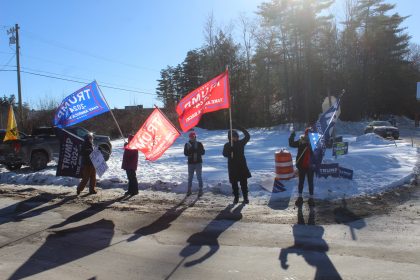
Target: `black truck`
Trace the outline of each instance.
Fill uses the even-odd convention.
[[[0,129],[0,164],[2,164],[9,170],[15,170],[20,169],[22,165],[29,165],[31,169],[36,170],[44,169],[53,158],[58,158],[60,143],[57,133],[58,133],[58,128],[52,127],[41,127],[33,129],[31,136],[23,133],[19,132],[19,138],[21,139],[3,142],[6,131],[5,129]],[[108,136],[94,134],[94,144],[102,153],[106,161],[109,159],[112,151],[112,145]],[[68,131],[82,138],[90,132],[82,127],[75,126],[64,128]]]

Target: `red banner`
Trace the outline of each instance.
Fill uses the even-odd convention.
[[[182,99],[177,106],[176,110],[179,117],[180,128],[185,132],[196,126],[200,120],[202,115],[205,113],[211,112],[230,107],[230,95],[228,71],[226,71],[218,76],[191,92]]]
[[[159,109],[155,109],[142,126],[139,130],[134,137],[126,147],[126,148],[131,149],[136,149],[144,153],[146,160],[154,161],[161,157],[163,153],[167,150],[180,135],[179,131],[175,128],[171,122],[167,119]]]

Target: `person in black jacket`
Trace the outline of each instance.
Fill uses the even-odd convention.
[[[245,146],[250,139],[250,135],[247,130],[243,128],[239,128],[244,135],[243,139],[239,140],[239,133],[235,130],[232,131],[232,139],[233,143],[231,146],[231,134],[229,130],[228,137],[229,141],[224,145],[223,152],[223,156],[228,158],[228,164],[229,180],[232,186],[234,197],[234,204],[238,203],[239,199],[239,188],[238,183],[240,183],[243,197],[243,203],[247,204],[249,203],[248,194],[248,188],[247,179],[251,177],[251,174],[248,168],[246,160],[244,153]]]
[[[96,170],[91,161],[90,156],[94,149],[93,140],[93,134],[90,133],[85,136],[85,139],[81,149],[82,162],[81,167],[82,165],[82,178],[77,188],[77,195],[79,195],[83,190],[88,182],[89,180],[89,194],[97,194],[96,187]]]
[[[295,132],[293,130],[289,138],[289,146],[291,147],[298,148],[298,152],[296,158],[296,165],[299,172],[299,179],[298,188],[299,196],[294,204],[299,207],[303,205],[303,200],[302,196],[304,185],[305,177],[306,175],[308,179],[309,191],[310,197],[308,201],[309,206],[314,206],[314,202],[313,198],[314,192],[314,185],[313,181],[314,175],[314,171],[311,165],[311,161],[313,157],[313,153],[310,144],[308,135],[311,128],[305,128],[305,134],[301,136],[299,140],[294,140],[295,136]]]
[[[129,149],[126,147],[131,140],[132,140],[134,136],[129,134],[128,139],[128,143],[127,141],[124,145],[124,151],[123,155],[122,166],[121,168],[125,170],[127,175],[128,181],[128,189],[125,195],[128,195],[133,196],[138,194],[138,181],[136,176],[136,172],[138,163],[138,150],[136,149]]]
[[[192,189],[192,183],[194,172],[195,171],[199,185],[199,189],[198,196],[202,196],[203,192],[202,168],[202,156],[206,153],[203,144],[196,139],[196,133],[192,131],[189,135],[189,141],[185,144],[184,149],[184,155],[188,157],[188,185],[187,196],[191,195]]]

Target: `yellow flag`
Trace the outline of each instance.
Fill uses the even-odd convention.
[[[7,128],[5,136],[3,141],[12,140],[16,140],[19,138],[18,135],[17,125],[15,117],[13,110],[13,106],[11,104],[10,106],[8,116]]]

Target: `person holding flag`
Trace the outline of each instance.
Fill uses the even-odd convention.
[[[305,176],[308,178],[309,196],[308,205],[312,207],[314,204],[313,196],[314,194],[314,185],[313,181],[314,177],[314,171],[312,167],[311,161],[313,160],[313,153],[310,147],[309,135],[310,129],[309,127],[305,129],[305,134],[301,136],[299,140],[294,140],[296,134],[294,130],[292,132],[289,138],[289,146],[294,148],[298,148],[296,159],[296,166],[299,171],[299,177],[298,190],[299,196],[295,203],[296,206],[301,207],[303,203],[303,199],[302,195],[304,186]]]
[[[199,188],[198,197],[202,196],[203,192],[202,168],[202,157],[205,153],[204,147],[202,143],[196,140],[196,134],[194,131],[189,133],[189,141],[185,144],[184,149],[184,155],[188,157],[188,185],[187,196],[191,195],[192,189],[192,183],[194,172],[195,171],[199,184]]]
[[[96,170],[90,158],[90,154],[94,151],[93,138],[93,133],[89,133],[85,135],[85,140],[82,146],[81,152],[82,160],[82,178],[77,188],[77,195],[79,195],[84,189],[87,183],[89,182],[89,194],[97,194],[96,187]]]
[[[247,179],[251,177],[251,174],[248,168],[244,152],[245,150],[245,145],[250,141],[250,135],[247,130],[243,128],[239,128],[244,135],[243,139],[239,140],[239,133],[235,130],[229,130],[228,135],[229,142],[225,143],[223,150],[223,156],[228,158],[228,166],[229,180],[232,186],[234,197],[233,203],[235,204],[239,202],[239,188],[238,183],[240,183],[243,197],[243,204],[249,204],[248,194],[248,190]]]
[[[129,141],[124,144],[124,151],[123,155],[122,166],[121,168],[125,170],[127,175],[128,181],[128,189],[125,195],[128,195],[133,196],[138,194],[138,181],[136,176],[136,172],[138,163],[138,158],[139,154],[137,149],[129,149],[127,146],[130,141],[134,138],[134,135],[130,135],[128,136],[128,140]]]

